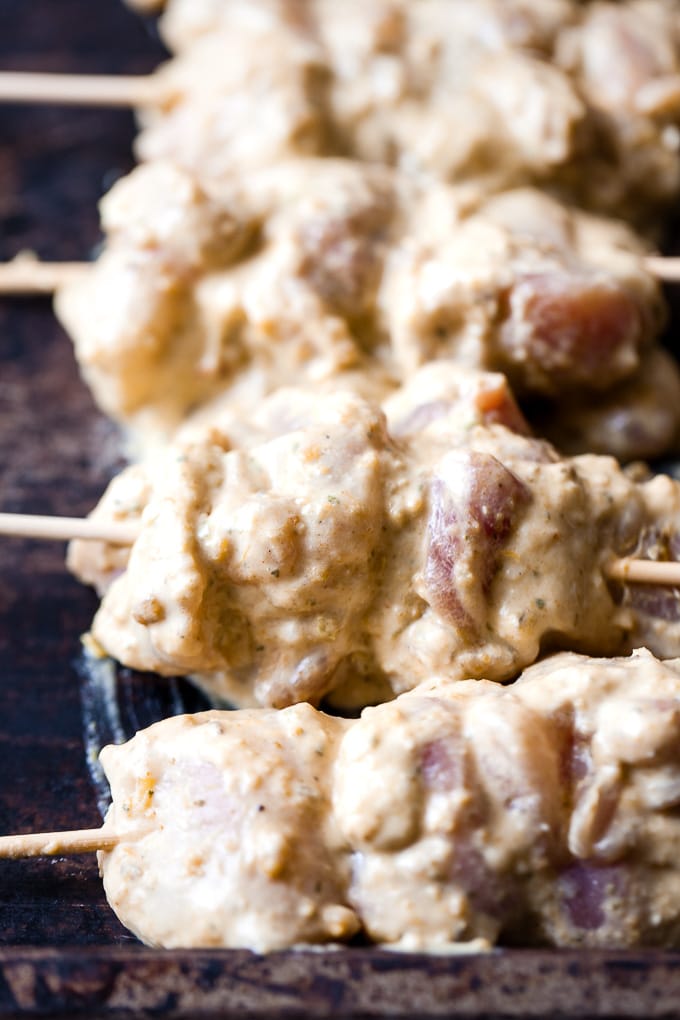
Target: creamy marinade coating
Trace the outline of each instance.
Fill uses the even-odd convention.
[[[337,942],[361,930],[373,940],[415,949],[433,949],[477,938],[508,943],[598,947],[677,946],[680,939],[680,881],[677,862],[680,792],[680,669],[677,660],[662,663],[643,650],[626,659],[592,659],[564,652],[531,668],[510,688],[481,681],[452,684],[437,677],[393,702],[366,710],[355,722],[326,716],[305,704],[277,711],[212,712],[168,719],[136,735],[128,744],[104,749],[102,759],[114,796],[106,822],[121,838],[117,848],[99,855],[107,896],[121,921],[152,945],[248,947],[262,952],[307,942]]]
[[[571,789],[571,812],[564,832],[569,861],[552,884],[532,878],[530,896],[535,938],[552,944],[619,945],[677,945],[680,938],[679,880],[676,853],[680,800],[678,764],[680,710],[678,680],[680,660],[657,661],[640,651],[629,660],[590,660],[567,655],[533,665],[512,688],[517,697],[563,735],[561,764]]]
[[[213,177],[260,165],[275,158],[305,155],[341,155],[428,170],[447,179],[484,178],[491,188],[530,181],[563,162],[572,149],[586,110],[565,77],[530,50],[545,45],[556,23],[572,14],[569,4],[549,3],[543,7],[547,17],[531,17],[523,3],[516,19],[499,4],[426,2],[419,4],[361,3],[279,4],[225,4],[189,11],[169,11],[166,35],[176,37],[170,21],[179,18],[204,28],[160,74],[170,100],[141,110],[142,129],[136,153],[144,160],[170,156]],[[533,95],[532,116],[525,118],[521,138],[503,99],[513,104],[518,82]],[[259,126],[253,129],[253,111],[259,111]],[[492,60],[495,66],[496,84],[490,74]]]
[[[680,485],[663,475],[640,484],[626,475],[612,458],[589,455],[563,460],[547,443],[519,433],[522,421],[501,376],[480,377],[443,362],[423,369],[381,408],[349,392],[321,394],[283,389],[266,401],[246,426],[228,411],[222,425],[188,428],[186,436],[148,464],[135,466],[114,482],[95,514],[101,519],[138,519],[141,531],[128,556],[91,543],[73,543],[69,560],[72,570],[105,593],[91,631],[103,649],[126,665],[167,675],[189,674],[214,695],[241,705],[259,704],[279,707],[303,700],[315,703],[330,692],[338,704],[366,704],[385,699],[435,673],[454,678],[510,679],[549,648],[567,648],[611,655],[644,643],[663,656],[677,653],[680,635],[673,593],[646,588],[643,595],[607,584],[604,571],[609,557],[640,551],[651,558],[677,559]]]
[[[464,366],[504,371],[521,399],[529,405],[537,395],[547,403],[552,438],[574,450],[612,451],[624,459],[655,456],[674,444],[680,425],[680,375],[673,360],[654,345],[666,313],[658,285],[644,267],[645,246],[622,224],[570,209],[537,191],[522,189],[484,200],[475,189],[435,186],[386,168],[336,160],[297,160],[215,188],[168,164],[144,165],[114,187],[101,206],[108,244],[92,269],[57,295],[57,312],[73,339],[81,368],[102,409],[131,428],[139,445],[170,435],[188,412],[221,395],[244,413],[265,394],[285,384],[350,387],[372,399],[381,399],[420,365],[437,358],[454,358]],[[609,424],[624,401],[631,421],[626,429]],[[664,381],[655,403],[658,378]]]
[[[446,180],[476,180],[490,190],[538,182],[580,203],[648,223],[650,211],[672,201],[680,189],[680,15],[674,0],[635,0],[584,4],[555,0],[530,3],[513,0],[375,0],[256,2],[171,0],[161,24],[168,46],[181,54],[160,72],[168,98],[141,111],[142,131],[137,148],[142,159],[170,156],[215,177],[298,155],[343,155],[416,169]]]
[[[102,861],[108,900],[122,920],[147,942],[164,946],[245,946],[268,951],[298,942],[337,941],[352,935],[360,925],[344,897],[351,869],[342,834],[331,811],[333,761],[346,724],[301,705],[284,712],[209,713],[168,719],[143,732],[123,747],[106,747],[100,756],[112,788],[114,804],[106,818],[128,839]]]

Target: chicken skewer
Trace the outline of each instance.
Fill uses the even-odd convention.
[[[658,285],[645,267],[646,247],[623,226],[570,209],[539,192],[523,189],[481,202],[466,189],[434,187],[389,169],[333,160],[301,160],[211,190],[178,168],[162,165],[141,167],[114,188],[101,206],[108,242],[98,263],[57,293],[56,310],[72,337],[83,372],[102,410],[128,427],[141,448],[170,437],[188,412],[220,396],[246,409],[278,386],[303,382],[313,386],[357,385],[359,392],[379,400],[426,361],[454,357],[465,366],[504,371],[525,406],[541,399],[548,412],[541,426],[567,452],[611,452],[625,460],[655,456],[672,447],[680,430],[680,373],[671,358],[654,344],[666,313]]]
[[[677,946],[680,939],[680,896],[677,875],[680,673],[677,661],[664,663],[641,651],[626,659],[593,660],[566,652],[543,661],[506,689],[484,681],[451,684],[438,678],[351,721],[327,716],[304,704],[280,711],[211,712],[167,719],[141,732],[125,745],[105,748],[101,756],[114,798],[101,831],[0,838],[0,857],[97,848],[107,896],[119,919],[145,942],[164,947],[245,947],[265,952],[303,943],[345,940],[361,929],[373,940],[413,949],[431,949],[477,938],[519,944],[585,945],[604,948],[644,945]]]
[[[475,180],[490,191],[522,184],[546,184],[581,204],[638,218],[674,199],[680,187],[680,157],[676,138],[680,122],[680,34],[672,2],[580,5],[551,0],[542,4],[424,0],[415,5],[403,2],[345,3],[341,12],[332,0],[304,4],[250,0],[226,5],[173,3],[162,22],[170,46],[182,52],[152,79],[122,80],[120,102],[141,101],[142,133],[136,146],[140,159],[171,158],[214,179],[294,156],[345,154],[361,160],[395,163],[450,181]],[[74,101],[74,83],[44,78],[45,92]],[[110,102],[115,83],[87,81],[81,94],[88,103],[98,91]],[[6,81],[8,97],[19,98],[21,80],[13,73]],[[38,98],[34,78],[24,80],[27,99]]]
[[[84,277],[92,268],[92,261],[74,262],[41,261],[35,258],[22,255],[9,262],[0,264],[0,294],[34,296],[45,294],[50,295],[71,283]],[[642,258],[642,263],[648,272],[662,282],[674,283],[680,281],[680,256],[650,255]]]
[[[174,155],[178,130],[196,165],[209,165],[205,124],[218,139],[225,128],[223,104],[211,102],[221,86],[194,87],[194,64],[218,64],[225,45],[218,40],[227,33],[255,37],[266,51],[269,39],[287,40],[288,53],[302,42],[320,44],[322,67],[330,71],[327,106],[331,123],[324,136],[338,137],[355,158],[374,159],[420,168],[443,180],[480,179],[495,188],[538,182],[592,208],[649,223],[649,211],[673,201],[680,187],[680,156],[676,133],[680,124],[680,29],[673,1],[592,4],[500,2],[446,4],[446,0],[344,5],[341,13],[333,0],[306,4],[303,18],[297,3],[260,0],[254,15],[231,4],[172,0],[160,24],[165,39],[181,58],[168,68],[168,82],[186,90],[187,98],[177,100],[168,119],[149,115],[147,136],[139,140],[141,156]],[[304,94],[304,75],[292,60],[287,80],[298,74],[297,103]],[[189,125],[193,110],[204,109],[201,127]],[[261,73],[251,65],[246,72],[257,79]],[[284,144],[297,144],[294,130]],[[213,167],[221,173],[219,154]]]
[[[680,486],[665,475],[635,483],[610,458],[589,456],[561,460],[548,444],[521,434],[522,420],[502,377],[467,373],[445,362],[426,367],[384,404],[388,423],[379,408],[350,392],[320,395],[283,389],[263,403],[248,422],[229,414],[205,427],[194,426],[152,463],[134,465],[115,479],[94,516],[104,535],[110,521],[140,530],[132,547],[75,541],[68,556],[71,569],[104,596],[92,628],[95,644],[125,665],[166,675],[189,675],[215,697],[240,705],[280,706],[330,697],[338,706],[365,705],[399,693],[402,676],[420,679],[435,672],[455,678],[511,679],[550,645],[610,655],[644,644],[660,655],[677,655],[680,640],[676,594],[662,583],[640,587],[612,581],[610,562],[624,557],[676,560]]]
[[[121,525],[111,521],[103,522],[90,518],[32,515],[12,513],[0,513],[0,534],[5,536],[70,542],[74,540],[98,541],[114,546],[132,546],[140,534],[140,529],[134,526]],[[663,585],[680,587],[680,563],[673,561],[659,561],[626,557],[612,560],[604,565],[605,575],[610,579],[630,583]]]
[[[88,267],[67,266],[67,280],[59,281],[60,266],[42,265],[25,256],[4,268],[9,289],[60,286],[56,304],[99,405],[132,431],[133,446],[143,449],[172,434],[188,411],[219,397],[247,410],[276,386],[307,380],[311,386],[351,385],[379,400],[422,363],[441,357],[456,357],[463,364],[506,371],[538,429],[567,453],[611,452],[622,460],[647,459],[674,449],[680,433],[680,373],[671,356],[654,344],[665,314],[662,296],[648,268],[646,248],[623,226],[576,212],[536,192],[521,189],[482,203],[465,190],[425,187],[393,171],[329,160],[296,161],[213,193],[176,168],[145,166],[117,185],[102,205],[109,241],[99,262]]]

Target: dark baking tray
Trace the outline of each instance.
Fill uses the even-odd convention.
[[[255,955],[245,952],[167,952],[144,949],[121,927],[107,907],[92,857],[0,863],[0,1017],[240,1017],[557,1017],[668,1017],[680,1015],[680,954],[566,952],[503,950],[488,955],[432,956],[391,953],[373,949]],[[78,639],[94,613],[96,599],[64,572],[62,546],[3,539],[0,543],[0,832],[10,832],[98,826],[101,818],[84,756]],[[115,430],[99,416],[78,377],[69,342],[55,323],[47,301],[0,300],[0,510],[79,515],[90,509],[119,463]],[[117,176],[131,168],[132,116],[126,112],[0,107],[0,259],[30,248],[44,258],[79,259],[99,241],[95,202]],[[0,64],[3,68],[141,73],[153,67],[164,53],[153,29],[114,0],[0,0]],[[134,706],[139,684],[161,697],[155,681],[126,677],[129,703]]]

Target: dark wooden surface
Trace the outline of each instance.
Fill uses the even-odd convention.
[[[96,826],[100,821],[84,758],[78,681],[74,667],[80,634],[86,629],[95,605],[94,596],[65,574],[62,546],[5,540],[0,543],[0,830],[4,832]],[[48,301],[0,301],[0,510],[80,514],[91,508],[115,465],[117,445],[112,428],[96,413],[75,367],[69,342],[55,323]],[[8,106],[0,109],[0,259],[30,248],[46,259],[77,259],[87,255],[98,241],[96,201],[115,178],[132,167],[133,114],[127,112]],[[0,0],[0,68],[10,69],[143,72],[152,68],[164,52],[148,27],[116,0]],[[5,945],[47,945],[131,942],[106,907],[93,858],[75,860],[4,863],[0,869],[0,942]]]
[[[261,958],[246,952],[157,952],[141,949],[133,953],[116,947],[105,952],[88,948],[79,951],[19,950],[0,952],[0,1016],[15,1004],[33,1010],[32,1015],[65,1018],[165,1017],[174,1020],[198,1020],[219,1017],[225,1020],[320,1020],[331,1017],[335,1020],[406,1020],[453,1017],[463,1020],[526,1018],[670,1018],[678,1016],[680,1000],[680,957],[601,953],[501,952],[481,957],[426,957],[363,949],[323,953],[283,953]]]
[[[145,950],[120,927],[106,905],[93,859],[0,862],[0,1016],[99,1017],[410,1017],[461,1016],[668,1017],[680,1014],[680,955],[670,954],[593,954],[505,951],[490,956],[457,958],[408,956],[366,949],[257,957],[247,953],[168,953]],[[0,540],[0,832],[97,826],[100,819],[84,756],[78,673],[79,635],[87,628],[96,600],[64,572],[62,546]],[[0,300],[0,510],[76,514],[91,508],[116,465],[117,445],[112,428],[99,417],[79,380],[68,341],[54,322],[48,302]],[[30,248],[46,259],[79,259],[99,241],[95,201],[117,176],[131,168],[132,116],[123,112],[6,107],[0,110],[0,259]],[[0,68],[144,73],[163,54],[153,29],[113,0],[0,0]]]

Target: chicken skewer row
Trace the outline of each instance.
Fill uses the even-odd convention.
[[[119,524],[115,522],[101,522],[96,519],[71,517],[0,512],[0,535],[12,537],[69,542],[78,539],[103,542],[113,546],[132,546],[139,535],[139,529],[133,525]],[[680,563],[673,561],[659,561],[625,557],[620,559],[613,559],[604,566],[605,575],[611,579],[633,583],[669,585],[680,588]]]
[[[508,371],[540,430],[567,452],[611,452],[623,460],[654,457],[675,446],[680,428],[680,375],[670,356],[653,345],[663,319],[663,303],[650,273],[657,263],[625,228],[569,210],[537,192],[519,190],[480,205],[469,193],[443,188],[434,195],[390,172],[333,161],[288,163],[273,186],[271,173],[262,174],[240,195],[236,186],[217,200],[179,170],[149,166],[118,185],[102,205],[110,244],[97,266],[40,264],[24,256],[0,270],[0,289],[61,290],[57,303],[98,401],[108,413],[134,428],[138,447],[170,433],[187,410],[222,390],[245,408],[275,386],[307,377],[315,384],[337,377],[378,398],[425,360],[451,354],[465,363]]]
[[[491,191],[528,184],[547,186],[583,205],[647,222],[650,210],[670,204],[680,191],[680,16],[672,0],[582,4],[551,0],[531,4],[520,0],[422,0],[416,4],[400,0],[361,2],[252,0],[195,3],[181,0],[170,5],[162,23],[166,41],[181,54],[150,78],[112,80],[84,78],[81,87],[70,79],[6,77],[0,95],[13,99],[140,104],[139,159],[171,158],[214,179],[252,170],[292,156],[339,155],[415,169],[446,181],[476,181]]]
[[[145,165],[117,184],[101,205],[107,242],[99,261],[57,293],[56,311],[73,339],[82,371],[103,411],[131,429],[139,449],[172,435],[187,413],[219,397],[247,411],[256,401],[281,385],[348,386],[379,401],[425,362],[452,357],[465,366],[505,372],[526,410],[536,413],[540,401],[540,427],[568,453],[589,449],[629,459],[654,457],[673,447],[680,432],[680,374],[674,361],[654,343],[666,316],[660,288],[645,266],[646,248],[624,225],[570,209],[539,192],[523,189],[482,201],[475,190],[429,185],[389,169],[336,160],[297,160],[211,190],[177,167],[166,164]]]
[[[380,408],[350,392],[324,393],[283,389],[262,403],[247,423],[229,409],[207,426],[186,426],[183,436],[151,462],[130,467],[114,480],[93,516],[105,535],[110,522],[139,530],[132,547],[89,541],[73,542],[69,555],[70,569],[104,596],[91,630],[95,647],[130,667],[168,675],[189,675],[213,697],[236,704],[280,707],[304,700],[318,704],[325,696],[342,709],[374,703],[400,693],[404,675],[414,684],[433,674],[507,681],[551,647],[614,655],[644,644],[662,657],[677,654],[680,640],[677,594],[662,583],[637,587],[612,580],[610,561],[626,557],[678,561],[679,484],[663,475],[638,483],[610,458],[591,455],[562,460],[548,444],[521,434],[522,419],[502,377],[468,372],[445,362],[424,368]]]
[[[680,791],[680,665],[640,651],[626,659],[595,660],[565,652],[543,661],[507,689],[485,681],[451,683],[438,677],[393,702],[367,709],[357,721],[328,716],[305,704],[282,710],[215,711],[167,719],[141,732],[125,745],[104,748],[101,757],[114,800],[101,831],[0,839],[1,856],[81,852],[97,847],[107,898],[120,920],[146,943],[167,947],[245,947],[263,952],[307,943],[345,940],[360,931],[375,941],[428,950],[467,941],[606,947],[677,946],[680,942],[680,885],[677,862]]]

